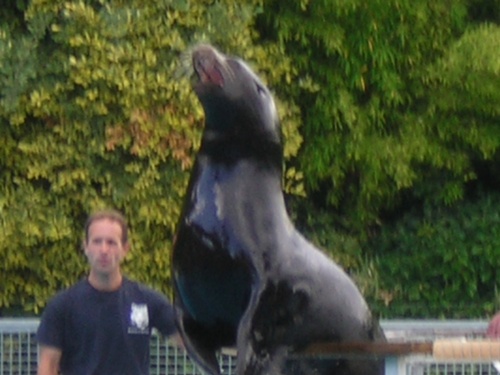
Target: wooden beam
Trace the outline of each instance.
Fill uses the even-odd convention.
[[[442,339],[431,342],[331,342],[315,343],[310,345],[302,351],[296,353],[296,355],[303,356],[347,355],[374,355],[382,357],[396,356],[416,354],[431,355],[437,359],[457,359],[480,360],[500,360],[500,340],[474,340],[452,339]]]
[[[381,356],[394,356],[412,354],[432,354],[433,350],[433,342],[403,342],[399,343],[383,342],[325,342],[323,343],[315,343],[310,345],[298,354],[305,355],[344,354],[375,354]]]

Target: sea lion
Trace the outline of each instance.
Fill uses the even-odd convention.
[[[321,361],[315,365],[313,360],[289,360],[288,354],[296,352],[312,343],[326,341],[370,341],[383,339],[383,334],[357,287],[342,269],[305,239],[294,227],[286,211],[282,186],[283,155],[279,121],[273,98],[269,90],[243,60],[223,55],[210,45],[199,45],[191,53],[196,80],[194,89],[204,109],[205,125],[201,144],[192,172],[174,242],[172,264],[178,327],[190,356],[205,370],[213,375],[220,374],[216,353],[222,346],[237,345],[237,371],[239,375],[274,374],[336,374],[369,375],[383,373],[380,361],[341,360]]]

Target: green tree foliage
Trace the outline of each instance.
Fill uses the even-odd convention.
[[[492,294],[500,281],[490,272],[497,247],[496,231],[483,231],[480,245],[452,243],[464,238],[455,235],[460,223],[469,221],[470,212],[487,207],[473,208],[466,192],[478,186],[499,189],[498,166],[500,151],[500,93],[499,2],[494,0],[429,1],[379,0],[369,2],[352,0],[282,2],[277,0],[268,0],[256,24],[265,40],[278,41],[292,59],[298,77],[294,84],[281,85],[277,90],[300,104],[303,121],[301,130],[305,141],[296,162],[303,173],[308,200],[294,200],[300,224],[309,235],[328,249],[334,246],[334,257],[356,272],[361,271],[362,282],[372,300],[387,300],[386,290],[400,299],[381,310],[386,317],[403,316],[482,316],[492,310]],[[385,227],[386,222],[397,222],[407,210],[414,221],[423,220],[417,213],[420,207],[439,207],[445,211],[463,204],[465,212],[455,211],[457,224],[452,228],[444,224],[426,238],[426,246],[414,247],[415,233],[408,227],[393,236],[390,246],[384,241],[384,256],[391,251],[392,256],[378,267],[369,260],[369,256],[380,253],[377,246],[364,244],[365,239],[376,238],[380,229],[384,239],[395,226]],[[443,282],[419,300],[421,280],[443,271],[428,267],[430,259],[448,257],[456,246],[461,259],[450,265],[449,282]],[[458,288],[468,288],[468,295],[457,307],[472,303],[478,310],[454,310],[449,306],[458,302],[455,292]],[[484,261],[473,267],[464,265],[478,246],[484,246]],[[409,300],[404,288],[411,289],[412,298],[407,310],[400,306]],[[356,237],[348,237],[331,229],[341,228]],[[383,277],[385,290],[378,290],[377,279]],[[472,273],[481,273],[484,266],[485,272],[477,283]],[[391,276],[398,282],[398,287],[390,288]],[[407,263],[414,264],[415,273],[407,270]],[[474,288],[483,290],[474,296]],[[440,236],[449,238],[445,245]],[[368,255],[366,260],[360,248]]]
[[[464,318],[489,318],[500,306],[500,296],[498,288],[500,284],[499,257],[500,239],[500,214],[497,208],[500,203],[500,194],[482,194],[477,198],[454,208],[428,207],[421,213],[413,212],[406,215],[395,223],[384,228],[381,234],[372,245],[377,254],[378,277],[376,308],[382,316],[412,318],[429,317]]]
[[[420,179],[415,190],[431,196],[436,200],[450,203],[463,198],[467,180],[476,180],[481,172],[480,166],[489,166],[498,165],[500,145],[500,71],[500,27],[489,24],[485,24],[467,30],[428,70],[428,88],[424,98],[428,101],[426,113],[419,122],[426,135],[428,149],[432,154],[427,157],[432,167],[431,173],[421,173],[427,180]],[[496,173],[492,170],[489,176],[483,176],[487,183],[496,178]]]
[[[346,271],[355,282],[365,296],[375,299],[380,298],[377,283],[378,278],[376,264],[371,257],[364,256],[363,242],[357,237],[344,231],[335,230],[338,221],[335,215],[332,215],[330,211],[326,210],[319,210],[313,206],[312,202],[307,200],[305,201],[299,196],[294,196],[288,198],[288,204],[292,219],[296,224],[298,230],[309,240],[325,252]]]
[[[498,283],[486,259],[477,267],[467,264],[474,241],[451,245],[456,233],[478,223],[467,215],[488,210],[481,199],[469,207],[467,191],[477,185],[498,188],[500,75],[500,8],[497,0],[373,0],[305,0],[286,2],[275,0],[215,1],[201,0],[14,0],[5,2],[0,10],[0,254],[1,258],[0,310],[17,307],[36,314],[54,292],[85,274],[85,260],[81,253],[82,225],[90,210],[112,206],[126,213],[132,228],[133,249],[125,265],[130,275],[168,293],[171,242],[203,122],[203,112],[190,88],[189,47],[206,40],[249,61],[261,74],[276,96],[285,137],[286,175],[284,180],[296,221],[307,237],[326,249],[357,278],[374,301],[390,301],[389,309],[379,306],[385,316],[443,315],[435,301],[444,300],[443,313],[459,316],[446,307],[457,301],[455,290],[464,287],[471,299],[477,290],[478,316],[491,311],[491,292]],[[450,299],[429,290],[406,262],[433,278],[433,268],[424,269],[425,262],[448,258],[452,248],[464,259],[450,263],[450,273],[439,280],[441,288],[451,287]],[[497,246],[496,231],[480,227],[483,257],[492,257]],[[438,229],[429,232],[417,255],[411,251],[412,241],[421,240],[421,220],[425,219]],[[463,218],[457,210],[446,225],[437,212],[446,213],[459,201],[464,200]],[[410,311],[403,306],[417,303],[419,292],[431,308]],[[374,246],[365,245],[364,240],[377,234],[374,228],[383,232]],[[412,212],[399,224],[385,224],[389,217],[397,219],[405,211]],[[361,249],[380,255],[378,264],[361,255]],[[434,207],[421,218],[418,207]],[[486,269],[479,282],[471,275]],[[350,235],[332,231],[341,225]]]
[[[270,83],[287,79],[291,67],[276,45],[253,46],[254,34],[251,26],[257,2],[163,0],[148,1],[94,0],[90,1],[34,0],[10,2],[0,12],[0,193],[0,249],[2,282],[0,286],[0,308],[19,308],[36,313],[55,291],[74,282],[85,272],[85,260],[81,253],[82,227],[88,213],[96,208],[115,207],[126,213],[132,230],[132,250],[126,265],[131,276],[169,292],[170,248],[188,176],[198,144],[203,120],[202,110],[191,90],[188,51],[192,45],[202,41],[209,41],[256,64]],[[290,102],[280,101],[285,133],[290,140],[286,149],[287,155],[295,154],[301,142],[297,130],[297,111]],[[297,188],[292,169],[290,189]]]
[[[477,160],[493,162],[498,146],[498,105],[500,101],[498,65],[499,55],[497,26],[472,23],[468,12],[478,13],[483,1],[420,0],[411,2],[401,0],[353,1],[303,1],[297,2],[268,1],[258,24],[263,35],[284,45],[302,79],[296,85],[279,88],[302,104],[304,144],[299,159],[309,195],[338,215],[347,229],[362,229],[380,222],[381,213],[399,207],[402,196],[451,203],[463,197],[464,184],[476,177],[473,162]]]
[[[415,183],[413,194],[422,197],[426,208],[423,213],[413,211],[383,228],[381,234],[370,247],[371,252],[378,254],[379,262],[380,289],[375,293],[380,302],[377,306],[383,315],[403,317],[441,316],[451,318],[487,318],[500,308],[498,289],[500,285],[499,260],[499,242],[500,218],[498,212],[499,197],[497,193],[499,185],[498,170],[500,139],[500,27],[488,23],[467,30],[429,69],[428,89],[425,95],[428,105],[420,123],[427,136],[427,147],[435,152],[427,158],[431,169],[420,173],[427,178]],[[488,189],[496,192],[488,194]]]

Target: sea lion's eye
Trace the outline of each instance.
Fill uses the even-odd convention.
[[[264,88],[258,83],[256,83],[256,88],[259,95],[261,95],[265,96],[266,94],[266,92]]]

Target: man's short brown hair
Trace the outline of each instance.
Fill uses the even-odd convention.
[[[122,230],[122,244],[128,243],[128,226],[127,222],[125,218],[119,211],[110,209],[111,210],[103,210],[97,211],[90,215],[87,220],[85,226],[85,243],[88,243],[89,229],[90,225],[95,221],[103,219],[108,219],[112,221],[117,222],[120,226]]]

